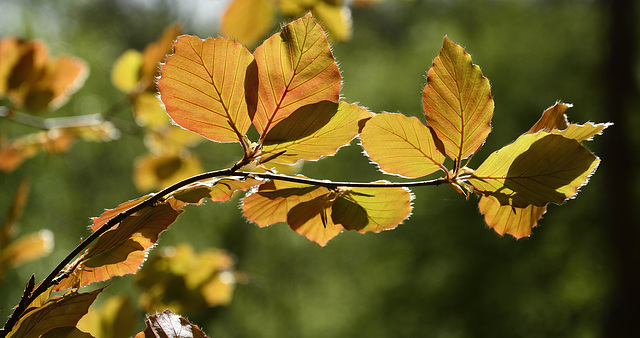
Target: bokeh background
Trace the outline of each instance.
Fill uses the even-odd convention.
[[[600,168],[576,198],[561,206],[552,206],[530,238],[518,240],[499,236],[485,225],[473,197],[468,202],[449,187],[416,188],[413,216],[395,230],[377,234],[344,233],[322,248],[280,224],[262,229],[244,220],[238,208],[239,200],[190,208],[160,237],[160,248],[189,241],[195,248],[218,247],[229,251],[237,258],[237,268],[249,276],[247,284],[237,285],[231,305],[185,314],[212,337],[581,337],[640,336],[637,323],[640,318],[640,225],[633,211],[638,205],[639,96],[638,81],[639,6],[634,1],[594,0],[425,0],[405,1],[385,0],[352,9],[353,39],[332,45],[344,79],[342,95],[348,102],[358,102],[376,112],[398,112],[422,118],[421,95],[427,70],[438,53],[445,35],[466,48],[491,82],[496,105],[491,135],[469,166],[476,168],[487,155],[514,140],[537,120],[543,110],[559,100],[575,105],[568,112],[570,122],[615,122],[604,134],[586,145],[603,158]],[[111,65],[127,48],[139,49],[156,39],[170,22],[181,22],[185,32],[203,37],[217,36],[219,19],[226,1],[102,0],[65,2],[4,0],[0,5],[0,37],[11,35],[45,40],[52,54],[71,54],[87,61],[91,72],[84,86],[52,117],[102,113],[126,97],[109,83]],[[116,124],[125,127],[120,138],[109,143],[77,143],[65,155],[38,155],[10,174],[0,174],[0,210],[5,211],[21,178],[30,177],[32,189],[20,229],[24,234],[46,228],[55,233],[55,250],[47,257],[8,272],[0,286],[0,317],[4,320],[19,299],[24,284],[33,272],[41,280],[88,232],[89,218],[141,194],[132,184],[133,159],[146,151],[141,134],[126,126],[134,123],[127,106],[110,115]],[[385,177],[363,156],[356,140],[333,157],[304,165],[303,174],[315,178],[361,181],[399,178]],[[206,171],[227,167],[241,156],[240,146],[205,143],[196,148]],[[112,285],[98,300],[123,293],[135,301],[138,290],[131,276],[112,280]],[[0,118],[0,135],[13,136],[34,130]],[[140,312],[136,330],[143,329],[143,316]]]

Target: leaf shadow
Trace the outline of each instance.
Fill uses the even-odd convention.
[[[367,212],[364,208],[354,201],[345,196],[341,196],[332,204],[332,212],[331,216],[334,223],[337,224],[341,224],[345,229],[358,231],[365,228],[369,222],[369,218]]]
[[[263,144],[266,146],[296,141],[314,134],[316,132],[329,123],[336,114],[338,110],[338,103],[327,101],[321,101],[316,103],[302,106],[297,109],[290,115],[278,123],[267,132]]]
[[[514,159],[509,168],[503,186],[494,192],[486,193],[486,195],[495,197],[501,205],[509,205],[520,208],[524,208],[530,205],[543,206],[550,202],[560,204],[570,197],[557,190],[570,184],[590,169],[593,163],[597,158],[577,141],[558,135],[547,135],[532,143],[529,148]],[[512,191],[504,192],[505,188]]]

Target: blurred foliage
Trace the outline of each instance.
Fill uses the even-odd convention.
[[[376,235],[343,234],[322,249],[280,225],[263,229],[243,221],[235,201],[193,208],[160,238],[160,247],[189,242],[198,251],[219,246],[238,257],[237,268],[249,275],[249,284],[237,286],[230,306],[204,309],[188,318],[211,336],[232,337],[360,337],[601,336],[615,286],[609,215],[599,207],[607,197],[602,192],[606,177],[596,174],[578,199],[544,217],[533,237],[519,241],[498,236],[484,226],[475,206],[445,187],[414,189],[417,203],[411,218],[395,230]],[[600,4],[591,0],[405,1],[389,0],[352,10],[353,36],[350,42],[334,44],[333,51],[341,66],[344,83],[342,95],[351,102],[359,102],[375,112],[390,110],[423,118],[419,99],[425,76],[445,34],[463,45],[490,80],[496,104],[492,133],[476,158],[482,158],[527,130],[537,119],[541,111],[559,99],[575,104],[571,115],[576,121],[606,120],[602,81],[607,19]],[[41,0],[0,2],[0,35],[46,40],[52,55],[70,54],[86,60],[91,72],[83,87],[51,116],[66,116],[105,113],[124,134],[110,143],[76,143],[63,155],[39,154],[12,173],[0,174],[0,210],[8,210],[21,178],[29,176],[32,190],[21,222],[21,234],[49,228],[56,234],[56,248],[49,256],[7,272],[0,288],[0,312],[5,317],[21,296],[21,287],[32,273],[43,278],[87,233],[88,217],[100,215],[105,207],[139,196],[132,177],[134,159],[147,151],[141,132],[128,108],[109,109],[127,98],[108,82],[113,64],[127,49],[142,50],[172,22],[180,22],[185,33],[216,37],[222,1],[174,2],[158,0],[116,1],[79,1],[62,4]],[[344,148],[333,158],[306,164],[302,171],[308,177],[340,180],[369,181],[381,177],[355,146]],[[204,171],[230,166],[242,151],[237,145],[208,143],[194,147]],[[137,290],[131,278],[117,279],[102,294],[137,298]],[[0,134],[10,138],[34,130],[1,119]],[[632,149],[638,149],[640,135],[631,135]],[[601,169],[611,173],[621,168],[608,169],[605,155]],[[614,126],[610,133],[621,133],[626,126]],[[142,319],[135,322],[136,332],[144,329]],[[629,117],[632,124],[638,125],[637,114]],[[637,187],[637,177],[629,183]]]

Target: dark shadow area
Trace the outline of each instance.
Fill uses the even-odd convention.
[[[320,101],[320,102],[303,106],[296,110],[290,115],[278,123],[268,131],[263,143],[265,146],[278,144],[295,141],[311,135],[326,125],[338,111],[338,104],[330,101]],[[312,116],[315,118],[308,118]]]

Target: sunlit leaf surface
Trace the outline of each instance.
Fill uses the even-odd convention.
[[[479,210],[485,217],[485,221],[489,227],[493,228],[499,235],[509,234],[517,238],[528,237],[531,233],[532,228],[536,226],[539,220],[546,211],[547,206],[540,206],[530,205],[523,208],[519,208],[508,205],[501,205],[499,201],[491,196],[482,196],[479,203]]]
[[[370,112],[355,104],[349,104],[345,102],[335,103],[327,101],[322,101],[318,103],[301,107],[279,123],[267,133],[262,150],[262,158],[267,158],[272,155],[284,152],[270,161],[275,163],[292,164],[300,160],[316,160],[324,156],[335,154],[340,147],[348,144],[358,133],[362,123],[374,115]]]
[[[434,59],[433,64],[427,75],[427,84],[424,89],[422,98],[423,106],[428,124],[435,132],[444,145],[445,153],[453,159],[461,160],[476,152],[484,142],[491,129],[490,124],[494,108],[494,104],[490,91],[490,85],[488,79],[483,76],[479,66],[473,64],[470,55],[460,46],[452,42],[445,37],[443,46],[438,56]]]
[[[226,37],[235,39],[247,46],[255,46],[273,27],[275,23],[275,6],[273,1],[267,0],[233,0],[223,15],[221,22],[221,34]]]
[[[264,135],[282,120],[289,116],[301,107],[324,101],[337,103],[341,85],[341,76],[323,30],[314,20],[310,13],[306,16],[290,23],[283,27],[281,32],[274,35],[266,40],[254,52],[257,68],[258,84],[256,102],[256,110],[252,119],[255,126],[260,134]]]
[[[577,193],[579,187],[586,183],[588,178],[599,163],[599,159],[575,140],[543,132],[539,132],[535,134],[526,134],[521,136],[513,143],[491,154],[475,172],[470,182],[476,189],[484,194],[493,196],[503,205],[508,205],[523,208],[529,205],[543,206],[551,202],[560,204]]]
[[[249,65],[253,62],[253,57],[249,51],[237,41],[221,38],[202,40],[196,36],[180,36],[174,46],[174,54],[170,55],[161,68],[161,76],[158,82],[162,100],[165,105],[167,112],[178,125],[212,140],[220,142],[239,142],[248,129],[250,122],[245,94],[245,79]]]
[[[382,113],[367,121],[365,127],[360,135],[363,147],[370,159],[378,165],[383,172],[411,178],[420,177],[430,174],[440,169],[445,157],[437,147],[436,142],[430,129],[415,117],[407,117],[401,114]]]

